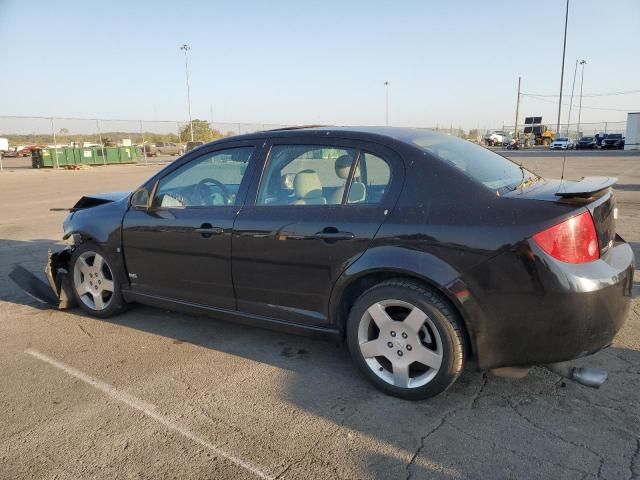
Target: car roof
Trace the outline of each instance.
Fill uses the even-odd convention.
[[[386,143],[390,141],[395,141],[405,143],[410,143],[411,139],[415,138],[416,134],[440,136],[445,136],[426,129],[398,127],[372,126],[314,126],[304,126],[283,128],[271,130],[258,131],[258,132],[227,137],[215,141],[215,143],[272,138],[282,138],[304,136],[312,135],[321,137],[332,136],[339,138],[366,140],[382,143]]]

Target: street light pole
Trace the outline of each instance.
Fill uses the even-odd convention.
[[[388,92],[389,82],[385,80],[384,84],[385,88],[385,122],[386,126],[389,126],[389,99]]]
[[[518,80],[518,85],[517,98],[516,109],[515,120],[514,135],[516,139],[519,138],[518,133],[518,120],[519,112],[520,96],[521,78],[519,75]],[[504,127],[503,130],[504,132]]]
[[[584,59],[580,61],[580,65],[582,66],[581,78],[580,95],[579,105],[578,126],[578,136],[580,136],[581,113],[581,108],[583,91],[584,69],[584,67],[587,62]]]
[[[568,23],[569,5],[569,0],[566,0],[566,12],[565,16],[564,37],[561,74],[560,85],[559,101],[557,123],[556,134],[559,134],[560,128],[562,102],[563,84],[564,76],[565,54],[566,50],[567,30]]]
[[[190,127],[191,141],[194,141],[194,137],[192,119],[191,113],[190,92],[189,78],[188,63],[188,51],[192,48],[187,44],[183,44],[180,48],[180,50],[183,50],[185,55],[185,69],[186,77],[188,109],[189,123]]]

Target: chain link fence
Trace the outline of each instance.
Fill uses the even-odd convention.
[[[576,139],[583,136],[592,136],[599,133],[618,133],[625,134],[627,121],[615,121],[611,122],[605,121],[600,122],[581,122],[579,125],[577,122],[568,124],[566,123],[561,123],[560,128],[556,135]],[[515,131],[515,125],[504,125],[488,130],[489,132],[498,131],[502,131],[512,135]],[[549,129],[555,132],[558,124],[542,123]],[[518,132],[523,133],[526,126],[524,123],[517,125]]]
[[[210,122],[199,120],[193,122],[194,134],[193,139],[189,121],[95,119],[60,117],[0,116],[0,137],[7,138],[11,148],[36,145],[43,146],[96,145],[129,143],[133,145],[141,145],[147,142],[171,142],[183,144],[192,140],[208,141],[222,137],[250,133],[262,130],[285,127],[285,125],[279,125],[260,123],[246,123]]]

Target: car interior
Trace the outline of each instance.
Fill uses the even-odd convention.
[[[160,180],[154,200],[154,205],[165,208],[174,208],[233,205],[252,152],[254,147],[234,148],[212,153],[185,165]]]
[[[275,146],[272,150],[267,168],[263,177],[263,182],[259,196],[258,205],[338,205],[342,204],[349,176],[354,161],[358,161],[350,188],[347,203],[351,204],[366,203],[378,203],[382,197],[389,180],[389,167],[383,160],[373,156],[381,166],[380,184],[367,186],[366,175],[366,159],[369,154],[361,153],[359,158],[355,149],[328,148],[301,146]]]

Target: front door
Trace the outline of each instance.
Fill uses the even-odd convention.
[[[194,158],[180,162],[157,181],[150,209],[131,208],[123,219],[123,239],[124,255],[131,282],[131,289],[136,293],[166,298],[199,305],[236,309],[230,265],[231,236],[234,220],[246,193],[254,156],[258,150],[255,145],[245,143],[227,144],[199,152]]]
[[[334,139],[330,142],[318,143],[317,137],[301,143],[300,137],[271,143],[261,179],[253,185],[246,204],[239,213],[234,228],[232,256],[232,267],[239,311],[297,323],[326,327],[328,323],[328,306],[331,289],[341,273],[365,251],[381,225],[402,181],[401,163],[391,151],[379,147],[373,151],[350,141]]]

